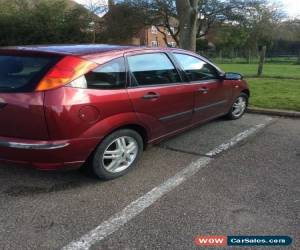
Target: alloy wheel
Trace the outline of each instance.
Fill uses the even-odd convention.
[[[128,136],[123,136],[118,138],[111,142],[105,150],[103,154],[102,160],[105,170],[111,173],[118,173],[123,171],[129,167],[130,167],[136,158],[138,153],[138,145],[137,141],[133,138]]]
[[[241,96],[239,97],[238,97],[232,107],[232,114],[234,117],[238,117],[242,115],[243,114],[245,110],[247,105],[247,101],[245,97]]]

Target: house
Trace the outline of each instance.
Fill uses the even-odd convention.
[[[155,47],[177,47],[177,44],[175,40],[172,36],[168,29],[162,26],[151,25],[147,25],[143,27],[131,37],[124,40],[119,40],[118,43],[124,45],[133,45]],[[114,1],[110,0],[101,0],[102,8],[105,13],[101,12],[101,14],[95,15],[92,10],[92,14],[98,22],[96,23],[102,23],[99,20],[107,18],[108,13],[115,7]],[[79,4],[83,6],[88,9],[94,9],[86,4],[85,5],[83,0],[72,0],[73,4]],[[170,22],[172,33],[175,33],[175,28],[178,24],[177,20],[173,18]],[[91,29],[95,34],[97,29],[102,29],[100,28],[95,28],[94,21],[91,25]],[[90,3],[94,3],[94,8],[96,7],[98,2],[91,0]],[[95,41],[95,36],[94,39]]]
[[[177,47],[177,44],[171,34],[165,27],[152,25],[153,26],[146,26],[139,31],[136,35],[127,41],[123,41],[128,44],[145,46],[154,47]],[[171,28],[174,33],[174,27],[171,27]]]

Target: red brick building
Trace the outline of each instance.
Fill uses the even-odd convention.
[[[122,41],[121,44],[128,45],[148,46],[149,47],[178,47],[176,42],[170,33],[166,28],[162,27],[158,27],[158,29],[157,30],[156,26],[152,25],[153,26],[147,26],[145,27],[139,32],[131,38],[125,41]]]
[[[127,41],[131,44],[136,45],[142,45],[152,47],[177,47],[176,41],[175,41],[170,33],[166,28],[162,27],[155,28],[157,27],[153,25],[151,26],[147,26],[141,30],[138,34],[131,39],[131,41]],[[170,28],[174,30],[173,26]]]
[[[120,44],[129,45],[137,45],[153,47],[177,47],[177,43],[176,42],[173,38],[168,29],[162,26],[157,26],[153,25],[151,26],[146,26],[142,28],[139,32],[131,38],[126,40],[127,41],[119,41]],[[108,8],[108,12],[101,16],[100,15],[92,14],[95,18],[101,20],[102,18],[106,18],[106,16],[115,6],[113,1],[109,0],[107,0],[106,3]],[[169,28],[173,31],[174,34],[175,28],[173,27],[176,27],[178,23],[176,19],[172,18],[170,21],[170,25],[174,25]],[[70,6],[81,3],[82,1],[71,0],[70,2]]]

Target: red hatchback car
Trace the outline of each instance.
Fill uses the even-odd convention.
[[[185,50],[165,48],[151,48],[99,45],[67,45],[57,46],[40,46],[6,47],[0,48],[0,160],[8,162],[21,163],[45,170],[68,168],[77,168],[88,162],[85,166],[89,166],[99,178],[110,179],[123,175],[133,167],[147,144],[158,142],[165,138],[212,119],[226,115],[231,119],[240,118],[244,113],[249,99],[249,90],[241,75],[234,73],[225,73],[205,58]]]

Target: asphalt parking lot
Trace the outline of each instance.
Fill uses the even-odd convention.
[[[294,241],[292,245],[284,249],[300,249],[299,233],[300,229],[300,120],[280,118],[249,114],[237,121],[228,121],[221,119],[211,122],[172,138],[160,144],[149,148],[144,154],[138,166],[126,176],[112,181],[104,182],[89,177],[77,171],[69,172],[41,172],[29,169],[4,166],[0,167],[0,249],[61,249],[67,245],[77,249],[69,243],[80,242],[81,237],[117,215],[125,208],[152,190],[162,185],[195,162],[199,162],[199,158],[209,161],[183,181],[152,201],[147,207],[126,220],[120,227],[114,227],[111,222],[106,229],[104,237],[94,237],[90,249],[197,249],[193,242],[196,235],[287,235],[292,237]],[[109,234],[109,228],[114,228]],[[275,249],[264,247],[263,249]]]

